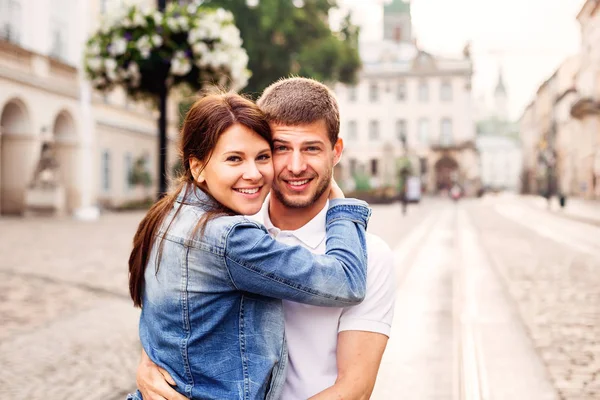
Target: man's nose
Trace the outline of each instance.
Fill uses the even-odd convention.
[[[246,180],[255,181],[259,180],[262,178],[262,174],[254,162],[250,162],[247,166],[242,177]]]
[[[299,175],[306,170],[306,164],[303,155],[299,152],[293,152],[291,159],[288,165],[288,170],[294,174],[295,175]]]

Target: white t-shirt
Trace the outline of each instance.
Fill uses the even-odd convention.
[[[393,253],[387,244],[377,236],[367,233],[368,268],[366,297],[362,303],[354,307],[340,308],[318,307],[287,301],[283,301],[285,320],[285,332],[288,346],[289,358],[286,380],[282,394],[281,400],[304,400],[333,385],[337,377],[336,348],[338,332],[352,330],[374,332],[389,336],[393,317],[396,292],[393,264]],[[315,253],[324,253],[326,249],[326,233],[325,228],[328,205],[306,225],[295,231],[282,231],[273,225],[268,215],[268,198],[261,211],[257,216],[276,240],[291,245],[301,245]]]

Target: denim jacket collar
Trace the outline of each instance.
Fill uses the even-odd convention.
[[[323,209],[319,213],[303,226],[293,231],[283,231],[295,237],[309,247],[313,249],[316,249],[326,237],[326,217],[329,204],[328,200]],[[270,195],[268,196],[262,208],[260,213],[263,224],[271,234],[281,232],[281,230],[273,225],[269,213],[269,207]]]
[[[217,203],[214,198],[213,198],[193,184],[188,184],[182,188],[177,197],[176,201],[183,204],[188,205],[200,207],[206,209],[212,208],[217,205]]]

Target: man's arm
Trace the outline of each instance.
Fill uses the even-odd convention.
[[[359,331],[343,331],[338,334],[337,358],[338,376],[334,385],[312,397],[311,400],[330,400],[334,399],[345,400],[369,400],[374,387],[380,363],[388,340],[388,336],[378,333]]]
[[[176,391],[171,385],[175,385],[175,382],[167,371],[159,367],[151,360],[142,348],[141,358],[136,375],[136,383],[138,388],[142,394],[144,400],[188,400],[187,398]]]
[[[335,384],[314,396],[312,400],[335,399],[352,400],[369,399],[375,383],[380,363],[390,334],[396,296],[396,281],[394,271],[394,258],[389,246],[378,237],[371,235],[368,239],[368,252],[369,260],[367,282],[367,293],[364,301],[360,305],[344,309],[340,318],[337,348],[337,361],[338,375]]]

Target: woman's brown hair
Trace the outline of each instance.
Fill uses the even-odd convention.
[[[144,282],[144,272],[159,230],[167,216],[173,208],[180,191],[185,190],[187,196],[193,185],[203,190],[196,182],[192,175],[190,168],[190,159],[195,158],[206,164],[210,158],[219,138],[227,129],[236,124],[241,124],[257,133],[271,144],[271,133],[267,120],[259,108],[251,101],[237,94],[232,93],[210,94],[197,100],[191,107],[186,116],[180,134],[180,154],[183,167],[180,175],[173,190],[153,205],[139,225],[133,241],[133,248],[129,260],[129,290],[135,306],[141,307]],[[195,231],[203,231],[206,224],[211,217],[222,214],[232,214],[233,212],[221,206],[215,206],[199,221]],[[164,236],[181,208],[180,204],[160,240],[157,267],[160,263],[162,243]]]

